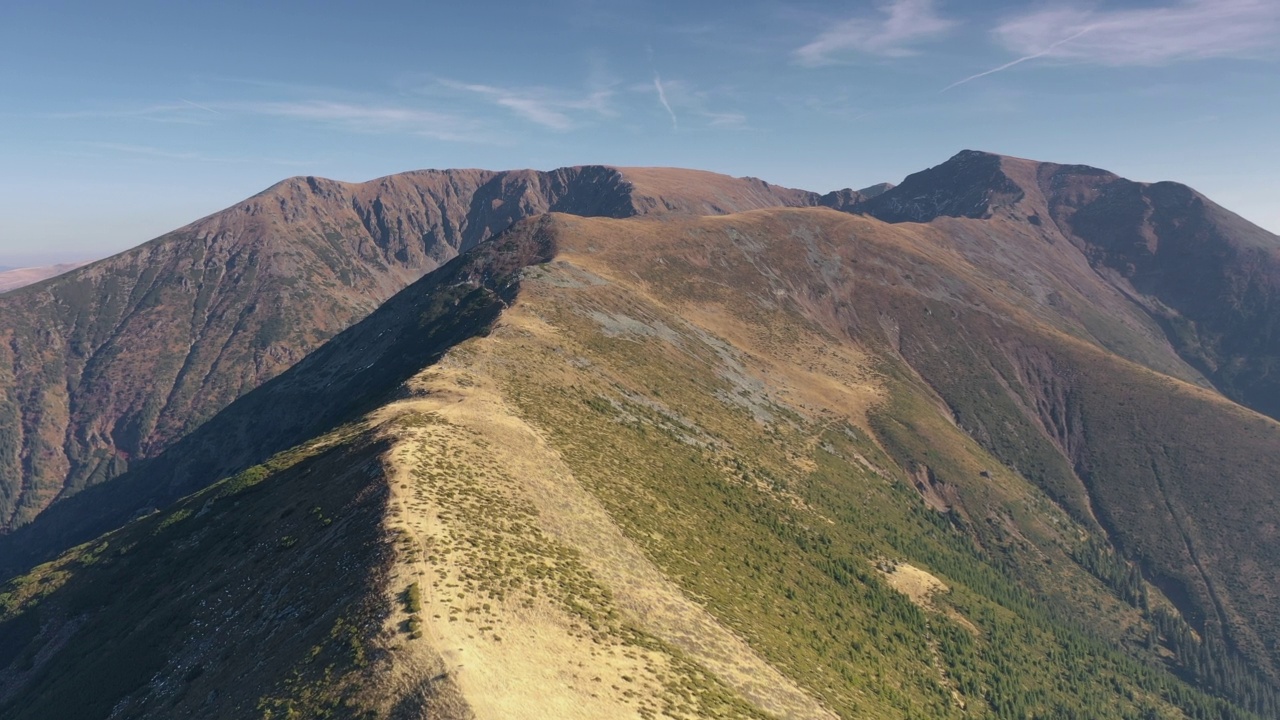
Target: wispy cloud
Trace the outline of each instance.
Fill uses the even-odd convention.
[[[212,116],[278,118],[313,123],[351,132],[415,135],[448,141],[477,141],[483,139],[477,129],[479,125],[474,119],[454,114],[400,105],[322,100],[205,101],[201,102],[180,98],[178,103],[158,104],[132,108],[88,109],[62,112],[44,113],[40,117],[61,120],[96,120],[113,119],[205,125],[221,120]]]
[[[1025,62],[1048,56],[1059,48],[1081,37],[1094,29],[1093,25],[1086,27],[1067,37],[1056,41],[1042,50],[1022,56],[994,68],[971,75],[954,82],[944,88],[941,92],[945,92],[959,86],[977,79],[1003,71]]]
[[[187,161],[204,159],[200,154],[192,152],[171,151],[155,147],[111,142],[85,142],[80,145],[91,148],[126,154],[144,156],[157,159],[178,160]]]
[[[584,114],[600,117],[606,117],[615,115],[608,102],[614,93],[608,89],[593,90],[584,96],[571,96],[543,87],[516,89],[480,84],[465,83],[440,79],[439,84],[451,89],[464,91],[481,96],[531,122],[553,130],[564,131],[576,127],[579,123],[577,116]]]
[[[659,102],[670,117],[672,124],[673,130],[678,130],[678,119],[667,98],[666,91],[664,87],[659,74],[655,71],[653,79],[653,84],[656,91]]]
[[[747,116],[741,113],[731,112],[720,112],[704,111],[699,114],[707,120],[709,125],[713,127],[728,128],[744,128],[747,124]]]
[[[211,107],[224,111],[299,120],[328,125],[355,132],[412,134],[447,141],[476,141],[478,137],[468,119],[456,115],[409,107],[386,105],[373,105],[317,100],[304,101],[229,103],[210,103]]]
[[[865,119],[873,115],[864,105],[855,103],[845,96],[833,96],[824,95],[807,97],[799,101],[806,108],[810,111],[824,114],[850,121],[855,121]]]
[[[941,17],[935,12],[933,0],[891,0],[879,8],[880,16],[852,18],[838,23],[795,51],[794,56],[800,64],[812,67],[831,64],[838,61],[839,56],[852,52],[890,57],[899,57],[914,54],[914,45],[946,33],[955,23]]]
[[[221,114],[220,112],[204,105],[183,98],[179,98],[181,102],[198,109],[214,114]]]
[[[155,104],[130,108],[96,108],[40,113],[37,117],[53,120],[89,120],[132,119],[162,123],[191,124],[207,124],[206,119],[200,116],[206,113],[196,113],[197,105],[185,100],[179,103]]]
[[[78,144],[84,147],[117,153],[155,159],[207,163],[263,163],[277,165],[300,166],[311,164],[310,162],[268,157],[214,155],[192,151],[180,151],[151,146],[110,142],[84,142]]]
[[[734,102],[737,94],[730,88],[721,87],[713,90],[702,89],[683,79],[665,79],[655,70],[649,83],[638,82],[626,87],[627,93],[657,101],[657,107],[670,119],[672,130],[679,130],[683,126],[687,128],[748,129],[748,119],[745,114],[725,108],[725,104]]]
[[[1085,7],[1052,8],[1003,19],[992,31],[997,42],[1018,56],[1013,61],[957,81],[946,89],[1037,59],[1111,66],[1157,66],[1192,60],[1275,56],[1280,32],[1280,4],[1272,0],[1185,0],[1165,6],[1106,11]]]

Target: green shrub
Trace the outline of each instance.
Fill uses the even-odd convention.
[[[416,582],[409,586],[405,593],[405,604],[407,612],[415,615],[421,611],[422,607],[421,592],[419,584]]]

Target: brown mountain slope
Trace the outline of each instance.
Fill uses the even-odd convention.
[[[62,550],[120,526],[134,516],[157,509],[303,441],[326,432],[382,401],[395,387],[464,339],[485,331],[515,295],[519,270],[527,265],[546,261],[554,251],[553,238],[544,230],[545,221],[537,218],[525,222],[504,240],[485,243],[414,283],[368,316],[274,378],[241,397],[153,459],[57,503],[32,522],[0,538],[0,562],[7,574],[47,559]]]
[[[994,283],[989,270],[956,248],[980,232],[997,232],[975,219],[911,226],[844,220],[820,211],[768,211],[699,222],[732,238],[732,244],[693,240],[697,231],[613,248],[650,283],[656,295],[718,293],[702,276],[739,255],[769,282],[755,280],[757,303],[778,297],[838,337],[845,337],[892,365],[899,361],[938,395],[946,415],[1005,464],[1044,489],[1086,526],[1097,519],[1118,546],[1165,586],[1201,630],[1226,639],[1273,674],[1280,665],[1280,618],[1274,613],[1280,585],[1268,570],[1280,554],[1280,537],[1268,530],[1280,508],[1273,468],[1280,467],[1280,423],[1242,408],[1213,392],[1152,371],[1062,330],[1071,320],[1046,321],[1046,310],[1055,306],[1032,289]],[[901,464],[931,464],[917,438],[899,439],[904,419],[890,412],[879,416],[887,447],[915,448],[896,458]],[[932,468],[937,482],[957,484],[953,469]],[[639,271],[643,255],[661,260],[650,272]],[[1078,307],[1087,299],[1076,295],[1065,306]]]
[[[1092,287],[1080,286],[1097,310],[1105,314],[1115,307],[1139,308],[1147,327],[1141,332],[1150,337],[1153,324],[1188,366],[1232,399],[1274,417],[1280,417],[1280,376],[1273,372],[1280,357],[1280,318],[1275,299],[1280,283],[1280,238],[1229,212],[1188,187],[1173,182],[1137,183],[1089,166],[1043,163],[966,150],[939,166],[911,175],[899,186],[852,208],[889,222],[930,222],[942,217],[986,219],[996,224],[1032,225],[1046,243],[1059,245],[1055,250],[1012,245],[997,248],[1012,279],[1023,269],[1048,254],[1058,254],[1051,272],[1069,268],[1075,277],[1087,263]],[[1122,345],[1104,328],[1096,335],[1108,348],[1165,372],[1189,378],[1189,374]],[[1132,302],[1116,303],[1118,295]]]
[[[578,167],[549,172],[457,170],[404,173],[357,185],[309,177],[289,179],[246,201],[130,251],[0,299],[0,530],[24,524],[55,500],[120,473],[136,461],[154,456],[239,396],[269,380],[429,270],[527,216],[549,211],[622,217],[648,212],[703,213],[817,202],[811,194],[695,171]]]
[[[720,215],[760,208],[781,206],[800,207],[820,204],[818,196],[811,192],[775,186],[755,178],[735,178],[704,171],[667,168],[624,168],[619,171],[632,188],[637,214],[649,214],[655,212],[686,215]]]
[[[1275,417],[1276,385],[1269,371],[1276,354],[1272,289],[1280,285],[1280,239],[1220,208],[1183,185],[1135,183],[1094,168],[1060,165],[967,151],[936,167],[910,176],[901,185],[856,206],[854,210],[909,228],[920,222],[944,232],[938,244],[959,255],[987,277],[988,288],[1046,325],[1167,376],[1221,391],[1226,397]],[[1066,368],[1061,349],[1050,354],[997,339],[1005,331],[992,326],[989,338],[967,341],[938,326],[902,351],[945,398],[962,426],[1004,460],[1013,463],[1081,517],[1094,516],[1129,556],[1139,560],[1218,643],[1227,640],[1275,674],[1277,621],[1272,612],[1277,587],[1267,568],[1279,556],[1266,515],[1274,510],[1269,454],[1280,442],[1259,419],[1230,421],[1184,405],[1184,396],[1139,374],[1129,381],[1148,390],[1137,394],[1108,380],[1104,363],[1072,353],[1078,363]],[[1047,435],[1072,472],[1041,447],[1040,433]],[[1015,414],[1032,418],[1035,430],[1007,420]],[[1089,410],[1080,398],[1096,393],[1097,406]],[[1216,401],[1217,413],[1239,413]],[[1086,499],[1073,475],[1088,485]]]
[[[1280,509],[1265,469],[1280,464],[1280,425],[1204,389],[1115,356],[1027,286],[998,284],[954,243],[992,229],[975,218],[902,225],[814,208],[756,211],[723,217],[596,219],[556,214],[529,220],[431,274],[279,377],[250,393],[150,463],[65,501],[5,540],[0,557],[55,520],[117,504],[107,525],[240,470],[235,476],[42,566],[0,590],[0,634],[14,650],[0,657],[0,718],[54,716],[67,707],[122,708],[143,717],[214,717],[259,712],[387,717],[654,717],[1251,717],[1244,708],[1276,713],[1256,675],[1201,667],[1247,656],[1259,668],[1273,661],[1275,585],[1260,568],[1278,551],[1272,533],[1252,538]],[[263,638],[277,653],[217,652],[239,637]],[[1108,549],[1112,541],[1141,562],[1141,574]]]

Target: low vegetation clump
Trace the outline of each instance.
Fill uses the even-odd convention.
[[[420,615],[422,611],[422,596],[419,584],[415,581],[404,591],[404,610],[408,617],[405,623],[405,628],[411,639],[419,639],[423,637],[423,627]]]
[[[405,611],[411,615],[421,612],[422,608],[422,604],[421,591],[418,583],[416,582],[410,585],[405,592]]]

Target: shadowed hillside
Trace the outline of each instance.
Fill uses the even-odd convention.
[[[149,512],[332,428],[384,400],[388,393],[452,346],[473,335],[485,332],[518,290],[518,271],[527,265],[548,259],[554,251],[553,238],[536,219],[498,241],[487,243],[430,274],[389,300],[369,317],[339,335],[293,367],[239,399],[156,458],[53,506],[36,521],[0,538],[0,561],[9,574],[121,525],[137,514]]]

